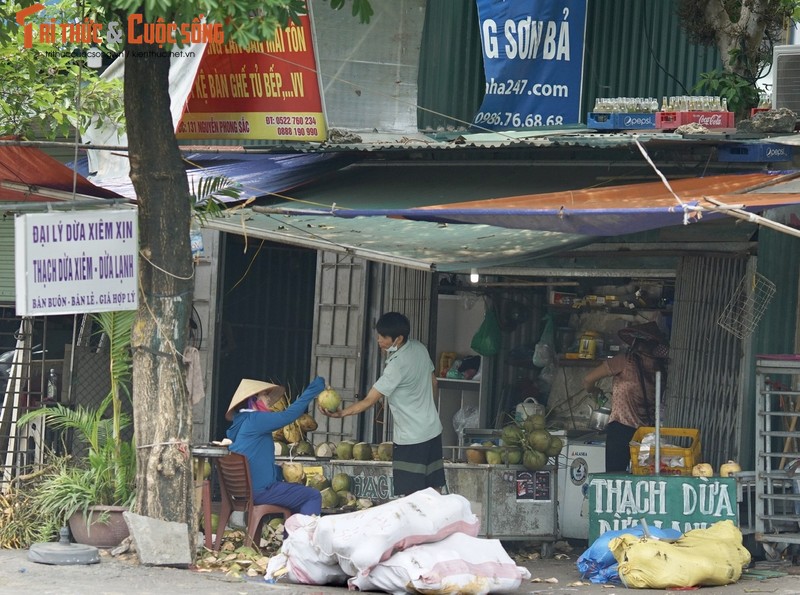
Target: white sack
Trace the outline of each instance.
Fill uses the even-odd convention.
[[[383,591],[398,594],[414,591],[426,593],[458,593],[481,594],[513,591],[519,587],[522,581],[530,578],[530,573],[526,568],[517,566],[497,539],[483,539],[459,533],[455,533],[438,542],[414,546],[395,554],[385,561],[372,568],[369,573],[352,578],[348,582],[348,587],[366,591]]]
[[[265,577],[265,581],[272,582],[281,581],[299,584],[328,585],[343,585],[349,576],[340,569],[335,556],[323,556],[312,544],[312,537],[318,521],[318,517],[299,514],[294,514],[286,520],[285,527],[288,534],[282,545],[280,554],[270,559]]]
[[[419,544],[439,541],[456,532],[476,537],[480,528],[480,522],[477,516],[471,513],[468,499],[456,494],[443,495],[431,487],[378,506],[350,513],[325,516],[319,519],[313,538],[313,544],[323,556],[335,555],[341,568],[350,576],[368,573],[371,568],[380,562],[386,560],[395,552]]]

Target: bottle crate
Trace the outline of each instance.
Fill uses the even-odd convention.
[[[793,147],[776,143],[738,143],[723,145],[718,148],[718,161],[725,162],[778,162],[791,161],[793,158]]]
[[[693,466],[700,461],[701,452],[699,430],[691,428],[669,428],[661,427],[660,432],[660,441],[662,445],[660,449],[660,473],[666,475],[691,475]],[[640,461],[640,452],[642,440],[649,434],[655,433],[655,427],[640,427],[636,431],[630,445],[631,463],[631,470],[634,475],[643,475],[654,474],[655,444],[651,444],[645,461]],[[670,442],[671,446],[663,445]]]
[[[587,127],[602,130],[629,130],[652,129],[656,128],[656,113],[617,113],[589,112],[587,115]]]
[[[707,128],[731,128],[735,127],[733,112],[683,111],[685,112],[658,112],[655,114],[656,118],[656,127],[665,130],[673,130],[683,125],[693,123],[701,125]]]
[[[750,119],[758,113],[769,111],[772,109],[768,107],[758,107],[756,108],[751,108],[750,113]]]

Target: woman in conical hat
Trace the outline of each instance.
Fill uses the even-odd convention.
[[[226,419],[233,421],[226,435],[232,442],[228,449],[248,457],[254,503],[281,505],[296,513],[318,516],[321,512],[321,496],[319,490],[299,484],[285,482],[275,462],[275,446],[272,433],[297,419],[308,410],[309,403],[325,388],[324,378],[316,377],[299,397],[283,411],[273,411],[274,404],[286,393],[283,387],[266,382],[243,378],[232,398],[226,413]]]
[[[594,384],[603,378],[613,377],[612,384],[611,412],[606,430],[606,472],[626,472],[630,461],[630,449],[629,444],[638,428],[654,426],[655,420],[655,382],[656,372],[662,372],[662,386],[666,384],[666,363],[668,355],[668,347],[663,333],[655,322],[625,327],[618,332],[618,336],[629,346],[626,352],[606,360],[584,377],[583,386],[589,393],[598,391]]]
[[[228,421],[232,421],[234,412],[243,407],[243,403],[252,397],[256,396],[263,391],[266,397],[265,401],[270,408],[285,394],[285,388],[281,386],[262,381],[250,379],[242,379],[235,393],[232,398],[225,416]]]

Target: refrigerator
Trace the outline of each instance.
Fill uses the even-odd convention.
[[[566,455],[559,462],[558,489],[558,509],[560,536],[566,538],[588,540],[589,530],[589,520],[588,475],[605,472],[605,434],[596,432],[573,436],[567,435],[565,448],[562,452]]]

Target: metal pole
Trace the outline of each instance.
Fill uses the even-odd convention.
[[[660,475],[660,437],[661,415],[660,411],[661,399],[661,372],[657,370],[655,377],[655,450],[654,475]]]

